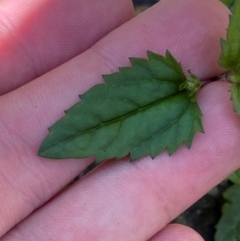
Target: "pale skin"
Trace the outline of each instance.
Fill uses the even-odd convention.
[[[79,173],[93,161],[93,156],[87,159],[54,161],[38,157],[36,153],[43,139],[48,133],[47,128],[62,116],[64,111],[78,101],[78,95],[84,92],[94,85],[103,81],[101,75],[117,71],[118,67],[129,65],[128,56],[145,57],[147,49],[164,55],[167,48],[182,64],[185,71],[189,69],[201,79],[207,79],[222,73],[224,69],[218,68],[218,59],[220,51],[220,38],[226,36],[229,10],[217,0],[163,0],[148,11],[134,18],[131,0],[74,0],[70,1],[56,0],[3,0],[0,4],[0,50],[1,55],[0,76],[0,134],[0,241],[77,240],[86,240],[163,241],[199,241],[203,240],[199,235],[189,228],[179,225],[168,225],[168,223],[240,166],[240,119],[232,110],[228,83],[217,81],[202,88],[198,96],[198,101],[202,110],[205,134],[197,133],[190,151],[184,146],[170,157],[165,153],[159,155],[153,161],[149,156],[130,164],[128,158],[116,161],[107,161],[69,189],[54,197],[60,191]]]

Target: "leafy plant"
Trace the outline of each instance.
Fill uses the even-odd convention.
[[[228,179],[232,182],[236,184],[240,184],[240,169],[238,169],[238,170],[229,176]]]
[[[196,102],[195,94],[200,87],[200,81],[191,73],[187,79],[185,76],[180,65],[168,51],[164,57],[148,51],[148,59],[130,58],[133,67],[129,67],[121,68],[118,73],[103,76],[107,84],[100,84],[95,86],[81,96],[81,101],[68,110],[63,118],[50,128],[50,133],[43,143],[39,151],[39,155],[52,158],[69,158],[73,157],[78,158],[86,157],[95,154],[97,162],[112,158],[122,158],[130,153],[132,161],[149,154],[154,157],[167,148],[170,155],[184,142],[190,148],[194,134],[198,131],[203,131],[201,120],[201,112]]]
[[[239,114],[240,114],[240,30],[239,26],[240,18],[240,4],[237,0],[235,6],[234,10],[234,14],[230,17],[230,22],[229,27],[227,33],[227,40],[221,40],[222,50],[222,51],[219,62],[222,67],[229,69],[229,71],[227,75],[227,80],[231,82],[232,84],[230,90],[232,94],[233,103],[234,103],[233,107],[235,111]]]
[[[49,128],[50,132],[43,142],[38,152],[40,156],[54,159],[71,158],[82,158],[95,155],[98,163],[111,158],[121,158],[129,154],[132,161],[149,154],[153,158],[166,149],[171,156],[184,142],[189,149],[197,131],[203,132],[201,117],[201,111],[196,101],[197,93],[201,86],[200,80],[189,71],[189,75],[185,76],[181,66],[168,50],[165,57],[149,51],[147,51],[148,59],[138,58],[130,58],[131,67],[120,68],[119,72],[103,76],[105,83],[94,86],[80,97],[82,100],[66,111],[66,115]],[[232,10],[234,2],[235,4],[233,15],[231,15],[226,40],[221,40],[222,51],[219,61],[220,66],[226,69],[225,80],[231,83],[230,90],[233,102],[233,109],[240,116],[240,0],[220,0]],[[224,213],[217,226],[216,241],[240,241],[240,215],[239,211],[240,195],[240,169],[228,178],[235,184],[225,192],[224,196],[228,203],[224,208]]]
[[[130,58],[132,67],[120,68],[119,72],[103,76],[106,83],[94,86],[84,94],[80,96],[81,100],[66,112],[65,116],[49,128],[50,132],[40,147],[38,154],[43,157],[58,159],[65,158],[82,158],[95,155],[98,162],[113,158],[121,158],[129,154],[132,161],[150,154],[153,158],[166,149],[171,156],[184,142],[190,148],[196,131],[203,132],[200,109],[196,101],[196,95],[201,86],[200,82],[196,76],[189,71],[189,77],[185,76],[181,66],[168,50],[165,57],[152,52],[147,51],[148,59],[138,58]],[[223,67],[229,69],[226,79],[232,83],[231,89],[234,109],[240,115],[240,29],[238,24],[240,16],[240,4],[237,0],[234,16],[230,16],[230,23],[227,33],[227,40],[221,40],[222,50],[219,63]]]
[[[239,26],[240,14],[240,1],[225,0],[224,2],[231,10],[235,2],[235,6],[233,14],[230,18],[230,22],[229,27],[227,33],[227,41],[222,40],[222,54],[220,58],[220,64],[224,67],[230,69],[226,77],[232,84],[230,90],[232,94],[232,98],[234,102],[234,109],[239,115],[240,111],[240,46],[240,30]],[[240,214],[239,210],[240,196],[240,168],[238,170],[228,177],[229,180],[235,184],[227,190],[223,195],[226,201],[226,203],[223,208],[223,214],[216,227],[215,241],[240,241]]]
[[[215,241],[226,241],[224,240],[232,241],[236,241],[240,240],[240,214],[239,210],[240,196],[240,169],[238,169],[238,170],[229,176],[228,178],[233,184],[228,190],[224,192],[223,196],[226,201],[226,202],[223,207],[222,213],[223,213],[221,218],[216,226],[216,228]]]
[[[221,218],[216,226],[216,230],[215,241],[239,241],[240,239],[240,214],[239,210],[240,196],[240,169],[239,169],[228,178],[235,184],[229,188],[223,195],[226,201],[225,205],[223,207],[223,214]]]

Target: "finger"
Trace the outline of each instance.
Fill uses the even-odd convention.
[[[196,232],[192,229],[186,226],[178,224],[170,224],[160,231],[155,235],[149,241],[189,241],[204,241],[202,237]]]
[[[204,87],[200,93],[199,100],[204,117],[205,134],[198,134],[190,151],[185,146],[170,157],[165,153],[160,155],[153,160],[147,157],[133,163],[129,162],[128,158],[121,161],[110,161],[100,166],[64,193],[33,214],[6,235],[1,241],[28,240],[35,240],[35,237],[44,237],[46,241],[53,239],[58,240],[114,240],[117,236],[118,240],[144,241],[149,239],[167,224],[181,213],[238,167],[240,166],[239,158],[240,124],[239,118],[232,110],[228,92],[229,84],[220,82],[215,82]]]
[[[1,60],[0,73],[0,85],[1,87],[0,94],[6,93],[18,87],[56,67],[80,53],[84,51],[109,32],[131,18],[133,14],[132,2],[129,0],[115,0],[114,2],[110,0],[97,1],[79,0],[68,1],[60,0],[38,0],[34,1],[24,0],[20,1],[10,0],[5,1],[1,1],[0,10],[0,30],[1,34],[0,43]]]
[[[144,56],[147,49],[164,53],[166,47],[180,58],[186,69],[190,68],[202,78],[208,77],[222,71],[218,66],[217,60],[220,50],[219,38],[224,36],[228,18],[228,10],[218,1],[201,1],[197,2],[189,0],[187,5],[185,0],[174,2],[176,9],[172,12],[173,0],[169,1],[161,1],[158,5],[112,32],[93,47],[79,56],[47,74],[15,91],[1,97],[0,102],[2,140],[9,140],[4,146],[4,152],[0,152],[0,158],[5,161],[0,169],[2,173],[7,173],[9,185],[16,188],[6,188],[5,195],[10,198],[3,200],[5,207],[1,212],[1,217],[6,221],[2,224],[5,229],[18,221],[52,197],[69,179],[74,177],[77,171],[80,171],[86,160],[82,160],[79,164],[73,161],[51,161],[35,157],[42,140],[47,133],[47,127],[56,121],[63,114],[63,110],[68,108],[78,100],[78,94],[83,92],[93,85],[102,81],[101,74],[114,72],[118,67],[129,64],[127,60],[128,56]],[[174,23],[179,27],[169,35],[169,28]],[[186,42],[191,49],[195,46],[196,51],[186,53]],[[203,73],[198,72],[198,67],[202,69],[204,64],[205,68]],[[0,185],[8,187],[4,179]],[[199,25],[204,20],[208,25]],[[195,30],[195,35],[188,36]],[[186,11],[180,6],[185,5]],[[200,38],[203,45],[199,46]],[[186,18],[189,26],[186,28]],[[204,30],[207,36],[201,34]],[[195,59],[196,52],[199,57]],[[17,154],[12,154],[14,149]],[[12,200],[11,204],[6,200]],[[37,172],[38,179],[35,178]],[[21,175],[18,174],[21,169]],[[14,193],[15,189],[19,191]],[[26,199],[26,190],[28,190]]]
[[[218,59],[220,51],[220,43],[219,39],[225,35],[225,31],[228,21],[228,9],[216,0],[198,2],[199,6],[196,9],[196,3],[191,0],[182,2],[178,1],[178,5],[185,4],[187,9],[181,7],[181,10],[170,11],[169,4],[172,8],[172,0],[168,1],[164,0],[153,8],[114,31],[107,36],[87,51],[70,61],[40,78],[18,90],[2,97],[1,100],[1,111],[3,111],[2,121],[10,130],[18,122],[18,128],[17,133],[33,150],[37,150],[41,141],[47,133],[46,127],[51,126],[57,119],[63,115],[63,110],[67,109],[78,100],[79,93],[83,93],[95,84],[103,81],[101,75],[115,71],[121,66],[129,65],[128,56],[145,56],[147,48],[157,52],[165,52],[166,48],[170,50],[181,62],[185,70],[190,69],[202,79],[211,77],[221,73],[222,71],[218,64]],[[164,23],[171,25],[176,23],[176,31],[172,32],[172,36],[168,32],[169,26]],[[183,16],[187,16],[189,26],[183,25],[182,21],[186,22]],[[199,25],[205,18],[206,25]],[[191,51],[186,51],[187,45]],[[214,14],[214,18],[208,17]],[[146,28],[144,32],[142,28]],[[199,46],[199,42],[203,43]]]

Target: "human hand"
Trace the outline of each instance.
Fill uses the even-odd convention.
[[[170,157],[165,153],[151,160],[150,156],[130,164],[128,158],[117,161],[108,161],[94,170],[66,191],[51,199],[58,192],[94,159],[57,161],[40,158],[35,155],[50,125],[63,115],[63,110],[68,108],[78,100],[78,94],[83,93],[95,84],[103,81],[101,75],[117,71],[118,67],[129,65],[128,57],[146,57],[146,50],[164,54],[167,48],[179,60],[186,71],[189,69],[203,80],[222,73],[218,65],[220,49],[220,38],[225,36],[229,11],[217,0],[204,0],[200,1],[188,0],[164,0],[149,10],[129,21],[132,16],[131,0],[114,0],[92,1],[82,0],[70,1],[37,0],[30,4],[25,0],[20,3],[12,0],[1,3],[2,13],[2,38],[0,42],[3,59],[1,67],[2,95],[0,101],[0,129],[1,137],[0,148],[0,236],[12,228],[0,241],[31,240],[105,240],[144,240],[158,241],[163,240],[187,240],[198,241],[202,240],[199,236],[188,228],[177,225],[166,225],[188,207],[233,171],[240,166],[238,143],[240,139],[240,120],[232,110],[227,83],[215,82],[207,85],[199,92],[198,101],[202,109],[205,134],[197,134],[190,151],[185,146]],[[115,28],[116,29],[98,42],[101,37]],[[64,64],[53,70],[49,70],[64,62]],[[68,61],[74,54],[79,56]],[[127,23],[117,28],[123,21]],[[40,207],[35,213],[30,213]],[[15,91],[9,91],[18,87]],[[13,227],[22,220],[20,224]]]

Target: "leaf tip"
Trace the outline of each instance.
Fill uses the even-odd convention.
[[[197,131],[201,133],[201,134],[205,134],[205,131],[202,125]]]
[[[141,66],[145,65],[148,60],[144,58],[142,58],[130,57],[129,59],[131,64],[133,67],[137,66]]]
[[[156,156],[157,155],[151,154],[150,155],[151,159],[154,160]]]
[[[48,156],[46,155],[44,143],[40,146],[40,147],[37,152],[37,154],[39,157],[48,158]]]
[[[171,56],[172,58],[172,55],[168,49],[167,48],[165,56],[166,55],[167,56]]]
[[[187,147],[189,150],[192,146],[192,140],[190,141],[185,141],[185,143],[184,143]]]
[[[106,74],[102,75],[103,80],[107,83],[109,79],[110,74],[109,76],[109,74]]]
[[[152,57],[154,53],[152,51],[148,50],[147,51],[147,55],[149,60],[151,60]]]

